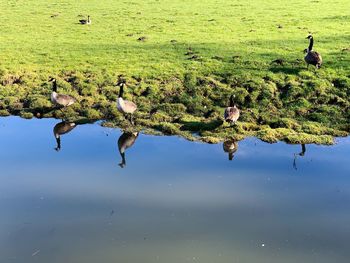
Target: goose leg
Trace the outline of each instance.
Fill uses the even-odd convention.
[[[65,116],[65,112],[64,114],[63,108],[58,109],[60,110],[63,116]],[[63,121],[66,119],[62,118],[60,119]]]

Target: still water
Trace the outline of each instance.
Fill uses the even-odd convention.
[[[231,161],[222,144],[214,145],[190,142],[177,137],[165,137],[137,134],[126,136],[133,144],[125,152],[124,163],[118,149],[118,139],[122,134],[121,130],[104,128],[96,124],[78,125],[63,135],[58,146],[53,131],[58,119],[26,120],[15,117],[0,118],[0,158],[1,162],[0,183],[0,263],[29,263],[33,262],[48,263],[113,263],[118,262],[143,263],[160,262],[169,263],[190,262],[219,263],[350,262],[350,138],[339,139],[336,145],[331,147],[306,145],[305,153],[300,145],[288,145],[284,143],[268,144],[253,138],[239,142]]]

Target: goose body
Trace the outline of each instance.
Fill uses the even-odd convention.
[[[53,83],[53,90],[51,94],[51,102],[55,104],[63,107],[67,107],[75,103],[76,101],[74,98],[68,95],[62,94],[58,94],[57,91],[57,83],[56,79],[51,79],[51,80]]]
[[[313,36],[311,35],[310,34],[307,38],[309,39],[309,47],[306,49],[305,50],[306,55],[305,55],[304,59],[308,66],[309,64],[313,65],[317,68],[320,68],[323,62],[322,57],[318,52],[312,50],[314,42]]]
[[[233,101],[234,96],[232,95],[231,94],[230,100],[229,107],[226,108],[224,113],[224,117],[225,121],[231,124],[234,124],[238,120],[240,115],[240,111],[236,106]]]
[[[232,160],[234,156],[234,154],[237,150],[238,149],[238,145],[234,140],[230,139],[231,140],[226,140],[223,144],[223,148],[224,152],[228,153],[229,155],[229,160]]]
[[[119,97],[117,103],[117,108],[120,112],[128,114],[132,114],[136,111],[137,107],[135,103],[131,102],[132,101],[125,100],[121,97]]]
[[[122,168],[125,167],[126,163],[125,155],[125,151],[132,146],[135,142],[139,134],[138,132],[125,132],[119,137],[118,142],[118,149],[120,154],[122,158],[122,162],[119,164]]]
[[[75,99],[72,97],[68,95],[63,94],[59,94],[56,92],[52,92],[51,97],[51,101],[55,104],[65,107],[69,106],[75,103]]]
[[[59,123],[57,123],[54,127],[53,131],[57,144],[57,148],[56,146],[55,150],[58,151],[61,149],[61,135],[68,133],[74,129],[77,125],[76,123],[63,121]]]
[[[133,123],[132,118],[132,116],[137,109],[137,105],[134,102],[126,100],[123,99],[123,94],[124,90],[125,82],[119,80],[117,85],[120,86],[119,95],[117,102],[117,108],[121,113],[128,114],[130,118],[129,119],[130,122]]]
[[[89,15],[87,20],[85,19],[83,19],[79,20],[79,23],[83,25],[86,24],[90,25],[91,24],[91,20]]]

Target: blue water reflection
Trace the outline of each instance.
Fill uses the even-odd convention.
[[[302,157],[302,145],[288,145],[284,143],[268,144],[252,138],[237,143],[237,149],[231,162],[222,144],[214,145],[190,142],[178,137],[164,137],[139,134],[133,144],[125,150],[126,162],[122,169],[119,165],[122,161],[118,141],[123,132],[117,129],[104,128],[96,124],[78,125],[69,132],[62,134],[60,151],[55,151],[57,143],[53,129],[59,121],[53,119],[25,120],[15,117],[0,118],[0,152],[1,164],[0,187],[0,248],[1,262],[72,262],[76,263],[109,262],[264,262],[348,262],[350,255],[348,247],[350,240],[350,170],[349,166],[350,138],[339,139],[336,145],[329,147],[325,146],[307,145]]]

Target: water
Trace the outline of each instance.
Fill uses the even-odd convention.
[[[301,145],[267,144],[252,138],[238,143],[238,149],[231,162],[221,146],[190,142],[177,137],[161,137],[139,134],[134,144],[126,152],[124,166],[118,150],[118,140],[121,130],[104,128],[96,124],[79,125],[61,137],[61,149],[57,149],[53,128],[59,121],[51,119],[35,120],[24,120],[16,117],[0,118],[0,147],[1,172],[0,179],[0,262],[30,263],[35,262],[67,263],[124,262],[138,263],[159,262],[258,263],[305,262],[348,262],[350,255],[350,170],[349,166],[350,138],[339,139],[337,145],[331,147],[307,145],[304,156],[297,155],[302,151]]]

